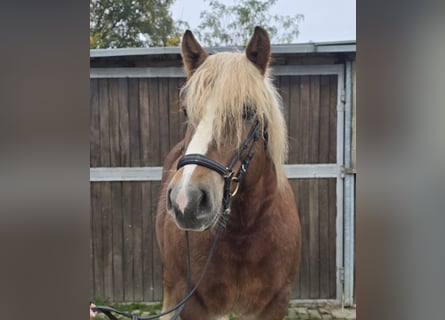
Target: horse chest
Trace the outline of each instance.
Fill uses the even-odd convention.
[[[233,308],[243,313],[246,306],[252,306],[257,305],[269,300],[272,287],[278,284],[274,276],[274,262],[269,258],[270,252],[270,245],[266,243],[267,241],[261,237],[238,239],[228,242],[224,248],[226,253],[221,256],[221,265],[224,265],[224,271],[222,272],[227,293],[232,295],[233,299]]]

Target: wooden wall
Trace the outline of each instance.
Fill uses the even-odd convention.
[[[302,299],[320,299],[335,298],[336,289],[336,179],[290,179],[294,191],[302,227],[302,253],[299,276],[294,283],[293,298]],[[336,163],[336,136],[337,76],[312,76],[283,76],[277,78],[276,84],[282,96],[288,128],[289,142],[288,164],[321,163]]]
[[[92,259],[93,281],[92,296],[113,301],[157,301],[162,299],[161,265],[155,238],[154,223],[160,182],[91,182],[91,193]],[[179,111],[178,92],[184,78],[122,79],[91,79],[91,96],[90,100],[91,120],[90,132],[91,138],[90,167],[119,167],[160,166],[169,149],[178,141],[184,132],[183,115]],[[335,179],[292,179],[291,183],[295,193],[302,226],[303,247],[300,273],[293,285],[293,299],[316,299],[335,298],[336,290],[336,190]],[[336,163],[336,126],[337,76],[318,76],[282,76],[276,78],[276,84],[282,94],[289,131],[290,150],[288,164],[311,163]]]

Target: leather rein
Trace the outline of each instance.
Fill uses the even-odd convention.
[[[225,227],[230,215],[232,199],[238,191],[240,181],[246,172],[254,155],[254,150],[255,142],[259,139],[260,135],[259,128],[261,123],[256,119],[243,143],[230,163],[227,167],[212,159],[204,155],[198,154],[187,154],[180,158],[177,165],[177,170],[186,165],[194,164],[208,168],[220,174],[224,178],[223,203],[223,212],[219,219],[219,223],[207,260],[200,277],[194,287],[190,290],[191,284],[190,275],[191,271],[190,254],[188,231],[185,232],[187,255],[187,292],[185,297],[175,306],[159,314],[143,317],[128,312],[122,311],[106,306],[94,306],[91,310],[104,313],[110,320],[119,320],[111,313],[115,313],[133,320],[147,320],[156,319],[176,311],[171,319],[176,319],[184,308],[186,303],[197,290],[207,271],[216,248],[221,232]],[[244,158],[238,171],[234,174],[234,166],[240,161],[243,154],[248,147],[249,149],[247,154]],[[264,129],[263,136],[266,144],[268,136],[266,129]],[[233,182],[235,185],[234,191],[231,190]]]

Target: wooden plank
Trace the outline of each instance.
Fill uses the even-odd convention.
[[[169,95],[168,93],[169,99],[168,113],[169,119],[169,150],[180,140],[179,130],[180,126],[179,115],[180,110],[179,91],[179,82],[178,78],[170,78],[169,81]]]
[[[297,299],[301,298],[300,281],[301,274],[301,270],[299,270],[297,275],[295,279],[292,284],[292,291],[291,298],[293,299]],[[299,183],[297,179],[290,179],[289,182],[292,188],[295,198],[296,203],[298,209],[299,203],[298,197],[299,195],[299,188],[298,190]]]
[[[90,80],[90,167],[100,167],[100,122],[99,105],[98,80]]]
[[[117,167],[95,168],[90,168],[90,181],[160,181],[162,176],[162,167]],[[294,171],[296,169],[288,168]]]
[[[100,150],[101,160],[100,164],[102,167],[106,167],[110,165],[110,146],[109,123],[109,114],[108,83],[108,79],[100,79],[98,84],[99,90],[99,101],[100,123]]]
[[[318,163],[329,163],[329,144],[330,108],[330,91],[329,76],[320,76],[320,99],[319,136],[320,134],[319,142],[319,146]]]
[[[122,199],[123,215],[123,267],[124,297],[124,301],[134,301],[133,273],[133,228],[133,222],[132,211],[131,202],[132,204],[131,193],[132,193],[131,186],[134,182],[122,182],[122,187],[123,195]]]
[[[105,68],[90,68],[90,78],[105,78],[109,79],[116,78],[136,78],[140,79],[155,78],[160,78],[179,77],[185,75],[182,67],[176,67],[167,66],[163,67],[133,67],[127,68],[123,67],[117,68],[113,68],[109,67]]]
[[[117,78],[135,78],[139,79],[144,78],[146,79],[151,78],[176,78],[185,76],[183,69],[184,68],[171,66],[166,66],[162,67],[122,67],[114,68],[110,67],[104,68],[90,68],[90,78],[94,79],[99,78],[104,78],[108,79]],[[340,65],[331,64],[331,62],[327,62],[330,64],[316,65],[311,64],[307,65],[293,65],[289,64],[283,65],[274,65],[272,68],[271,73],[273,77],[281,76],[306,75],[325,75],[338,73]]]
[[[119,87],[118,80],[114,79],[109,79],[109,123],[110,145],[110,167],[117,167],[121,166],[120,146],[119,131]]]
[[[143,301],[143,260],[142,233],[143,235],[142,229],[143,225],[142,221],[141,208],[141,182],[132,182],[131,187],[131,207],[133,218],[133,229],[132,227],[133,235],[133,271],[134,301]]]
[[[329,179],[328,185],[329,211],[328,223],[329,225],[329,268],[329,295],[331,299],[336,297],[337,268],[336,263],[336,222],[337,218],[336,205],[337,201],[336,196],[336,183],[335,179]],[[329,77],[330,92],[329,115],[329,142],[328,163],[336,163],[337,157],[337,95],[337,91],[338,75],[333,75]]]
[[[319,233],[319,202],[318,183],[317,179],[309,179],[309,233],[310,267],[310,298],[319,298],[320,290],[319,291],[320,270]]]
[[[289,76],[281,76],[276,78],[277,88],[278,92],[280,95],[282,100],[283,106],[283,112],[287,127],[289,128],[289,116],[291,105],[290,99]]]
[[[302,244],[301,259],[300,268],[301,272],[300,279],[300,284],[301,298],[305,299],[310,298],[310,235],[309,231],[310,229],[309,222],[310,224],[309,215],[309,179],[303,179],[299,181],[299,188],[298,186],[299,193],[298,200],[299,198],[298,207],[300,216],[300,220],[302,232]]]
[[[162,167],[158,166],[159,167],[120,167],[90,168],[90,181],[98,182],[101,181],[161,181]],[[330,164],[323,163],[319,164],[284,164],[284,173],[289,179],[302,178],[327,178],[338,177],[341,173],[341,167],[335,164]]]
[[[92,244],[93,288],[93,297],[96,298],[100,297],[100,298],[104,297],[103,274],[103,250],[102,231],[102,227],[100,195],[100,183],[90,183],[91,211],[91,238]]]
[[[327,64],[325,65],[277,65],[273,66],[272,71],[273,77],[278,75],[282,76],[287,75],[320,75],[337,74],[342,65]]]
[[[310,179],[309,184],[309,214],[310,260],[310,298],[318,298],[319,296],[320,261],[319,242],[319,214],[318,199],[319,201],[317,180],[313,179]],[[309,125],[310,131],[309,135],[310,139],[309,148],[309,161],[312,163],[318,163],[319,147],[319,129],[320,125],[319,121],[320,99],[319,75],[312,75],[310,78],[310,96]]]
[[[145,182],[141,184],[142,198],[141,211],[142,215],[143,235],[142,245],[143,249],[143,301],[154,301],[153,290],[153,240],[154,226],[152,222],[151,209],[152,197],[151,186],[151,182]]]
[[[335,179],[329,179],[328,185],[329,211],[328,223],[329,225],[329,241],[328,239],[329,247],[328,249],[329,253],[329,298],[336,298],[336,279],[337,275],[336,256],[336,217],[337,219],[336,205],[337,201],[336,196],[336,183]],[[337,89],[338,75],[329,76],[329,90],[330,94],[329,97],[330,101],[329,106],[329,142],[328,163],[336,163],[337,157],[337,95]]]
[[[337,75],[332,75],[334,76],[329,76],[330,82],[330,105],[329,110],[330,108],[329,125],[329,163],[335,163],[337,157],[336,152],[337,144],[336,139],[337,141]]]
[[[148,83],[149,111],[149,145],[150,151],[148,161],[150,166],[160,165],[160,144],[167,142],[160,141],[159,132],[160,123],[159,110],[159,87],[158,79],[147,79]]]
[[[113,285],[113,236],[112,234],[113,228],[111,206],[111,182],[103,182],[100,187],[101,189],[101,194],[102,232],[102,236],[104,255],[104,263],[103,267],[104,279],[104,298],[108,300],[113,300],[113,294],[114,290]]]
[[[99,184],[95,183],[90,183],[90,191],[91,231],[91,255],[92,275],[93,279],[92,286],[92,297],[103,297],[103,278],[102,267],[103,263],[102,235],[100,213],[100,193]],[[99,105],[98,84],[98,80],[90,80],[90,167],[96,167],[100,166],[100,124]]]
[[[319,223],[319,245],[320,265],[319,269],[320,273],[320,293],[319,298],[329,298],[329,290],[330,286],[329,279],[329,253],[330,255],[329,248],[329,196],[328,194],[329,190],[328,179],[319,179],[318,184],[319,193],[318,191]]]
[[[124,261],[123,258],[123,226],[122,203],[122,182],[113,182],[111,185],[111,203],[112,225],[112,236],[113,258],[112,256],[113,264],[113,301],[124,301],[124,288],[123,265]]]
[[[277,77],[276,76],[277,90],[281,97],[283,106],[283,113],[287,129],[288,127],[289,129],[289,119],[290,107],[289,94],[290,96],[289,89],[289,77],[285,76],[283,77]],[[288,141],[291,138],[288,131]],[[290,161],[290,159],[287,160]],[[290,146],[290,141],[289,144]]]
[[[310,297],[310,257],[309,218],[309,188],[308,179],[301,179],[298,184],[298,193],[297,197],[298,201],[298,208],[300,219],[302,234],[301,256],[299,282],[300,282],[300,294],[299,298],[306,299]],[[296,164],[308,163],[309,158],[308,154],[309,140],[309,125],[308,127],[309,117],[310,87],[309,76],[301,76],[300,79],[299,91],[298,114],[299,116],[296,134],[298,142],[296,156]]]
[[[153,292],[154,301],[158,301],[162,299],[163,292],[162,277],[162,266],[159,249],[157,243],[156,239],[155,232],[152,232],[153,242],[152,240],[153,246]],[[160,187],[160,182],[151,182],[152,199],[151,204],[151,216],[152,224],[155,225],[156,213],[157,209],[157,205],[159,197]],[[155,230],[155,228],[152,229]]]
[[[299,136],[300,116],[300,77],[296,76],[290,77],[289,85],[290,95],[289,100],[290,98],[289,123],[288,131],[289,139],[289,163],[298,163],[298,152],[301,136]]]
[[[149,104],[149,96],[148,79],[139,79],[139,110],[140,132],[140,137],[141,145],[140,143],[141,153],[141,166],[150,166],[151,149],[150,140],[151,140],[150,133],[150,129]]]
[[[310,104],[310,76],[302,76],[300,82],[300,115],[298,131],[298,136],[300,140],[299,146],[299,150],[298,154],[299,156],[298,163],[310,163],[309,151],[310,135]]]
[[[107,299],[112,299],[113,293],[113,278],[112,245],[112,228],[111,205],[111,188],[110,183],[102,183],[100,186],[100,193],[102,228],[103,254],[103,276],[104,280],[103,287],[103,297]],[[100,121],[100,142],[101,166],[107,167],[110,166],[110,114],[108,80],[106,79],[99,79],[99,99]]]
[[[320,76],[315,75],[310,77],[310,113],[310,145],[309,143],[310,161],[312,163],[318,163],[319,154],[320,136],[320,81]]]
[[[328,240],[329,246],[329,298],[336,298],[336,276],[337,272],[336,261],[336,207],[336,183],[335,179],[329,179],[328,186],[329,210],[329,242]]]
[[[120,160],[121,166],[130,166],[130,135],[129,112],[128,89],[128,79],[118,79],[118,85],[119,95],[118,93],[119,101],[119,131],[120,141],[119,139],[120,147]]]
[[[130,166],[140,166],[140,134],[139,111],[139,79],[129,79],[128,82],[129,86],[128,87],[129,97],[128,101],[129,105],[129,116],[130,148]]]
[[[168,153],[170,149],[169,142],[169,120],[168,116],[169,104],[169,79],[159,79],[159,94],[158,104],[159,120],[159,131],[158,131],[160,146],[160,150],[159,155],[157,161],[155,165],[161,165],[164,159]]]
[[[329,290],[330,286],[329,279],[329,203],[328,187],[329,189],[328,179],[320,179],[318,184],[319,188],[319,210],[320,232],[320,298],[329,298]],[[328,163],[329,159],[329,127],[330,93],[329,76],[320,76],[320,146],[318,158],[319,163]]]

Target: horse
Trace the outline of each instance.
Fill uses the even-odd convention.
[[[182,320],[227,319],[232,314],[242,319],[284,319],[291,296],[291,284],[299,268],[301,245],[300,224],[293,192],[284,172],[284,164],[287,154],[287,131],[282,109],[282,102],[270,75],[271,44],[267,31],[256,26],[244,52],[223,52],[208,54],[189,29],[184,33],[181,45],[182,58],[187,79],[180,91],[181,109],[187,116],[185,137],[167,155],[164,162],[160,194],[156,218],[156,233],[163,269],[163,312],[182,301],[188,290],[187,273],[192,284],[196,284],[204,267],[218,231],[222,229],[217,245],[202,281],[180,314]],[[186,242],[190,243],[189,260],[191,270],[187,271]],[[183,236],[190,230],[188,240]],[[170,319],[171,315],[161,318]]]

